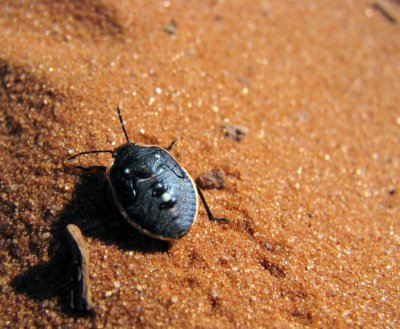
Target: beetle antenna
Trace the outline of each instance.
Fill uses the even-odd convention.
[[[115,152],[112,150],[90,150],[92,151],[87,151],[81,152],[72,156],[67,159],[67,160],[71,160],[79,156],[87,154],[102,153],[109,153],[113,154]]]
[[[117,106],[118,116],[119,114],[119,119],[121,123],[122,128],[126,139],[129,144],[130,142],[130,141],[124,125],[124,122],[122,117],[121,112],[120,106]]]

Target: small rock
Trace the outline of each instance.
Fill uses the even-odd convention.
[[[273,249],[273,247],[271,243],[267,242],[265,243],[265,247],[268,251],[272,251]]]
[[[248,134],[249,129],[247,127],[239,125],[234,125],[227,123],[222,124],[222,128],[224,132],[226,137],[234,141],[238,142],[242,141],[244,137]]]
[[[309,120],[310,116],[310,113],[306,111],[302,111],[298,113],[298,121],[302,123],[303,123]]]
[[[226,175],[224,170],[220,169],[213,169],[213,170],[206,172],[202,173],[196,180],[196,182],[200,187],[202,189],[223,189],[225,186],[225,179]]]
[[[173,35],[176,33],[177,27],[176,21],[173,18],[172,20],[163,26],[163,30],[168,33],[168,34]]]
[[[15,192],[15,191],[19,191],[17,190],[19,189],[21,185],[19,184],[12,184],[11,186],[11,190]]]
[[[230,259],[229,258],[229,257],[225,255],[221,257],[220,256],[219,262],[222,264],[228,264]]]

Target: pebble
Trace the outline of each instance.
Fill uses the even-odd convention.
[[[175,20],[171,20],[171,21],[164,25],[163,30],[168,33],[168,34],[173,35],[176,33],[177,29],[177,25]]]
[[[247,134],[248,134],[249,130],[247,127],[240,125],[233,125],[229,123],[225,123],[222,125],[222,129],[224,133],[227,138],[233,140],[231,141],[241,142]]]
[[[268,251],[272,251],[273,249],[273,247],[271,243],[267,242],[265,243],[265,247]]]
[[[11,186],[11,190],[15,192],[16,191],[19,189],[21,185],[19,184],[12,184]]]
[[[224,170],[222,169],[211,169],[213,170],[202,173],[196,180],[196,183],[199,185],[201,189],[223,189],[225,186],[225,181],[226,175]]]

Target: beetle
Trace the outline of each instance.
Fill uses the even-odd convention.
[[[112,150],[95,150],[80,152],[68,158],[69,161],[85,154],[104,153],[111,153],[112,160],[108,167],[102,166],[95,166],[95,168],[104,171],[109,184],[114,202],[124,219],[136,229],[142,233],[153,238],[169,241],[177,240],[187,234],[195,221],[198,209],[198,195],[200,198],[210,220],[223,222],[227,222],[228,218],[220,218],[213,215],[200,188],[186,171],[169,152],[175,144],[175,140],[167,147],[149,146],[131,142],[126,131],[120,108],[118,105],[117,110],[122,129],[126,139],[126,143]]]

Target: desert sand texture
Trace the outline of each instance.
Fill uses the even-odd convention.
[[[241,1],[48,0],[28,1],[1,0],[0,16],[0,287],[0,327],[8,328],[399,328],[400,288],[399,250],[400,246],[400,3],[394,0],[378,1],[351,0]],[[203,191],[215,215],[230,218],[229,223],[210,222],[202,205],[189,235],[171,244],[145,237],[124,221],[107,195],[104,174],[94,171],[83,172],[75,166],[109,165],[111,154],[94,154],[67,161],[68,157],[80,151],[115,148],[126,142],[115,107],[121,105],[131,141],[167,147],[175,138],[177,142],[171,152],[194,179],[215,169],[224,174],[218,187]],[[66,291],[67,269],[64,229],[70,223],[81,229],[90,257],[89,278],[94,311],[86,313],[70,310]],[[246,128],[238,140],[226,135],[229,124]]]

